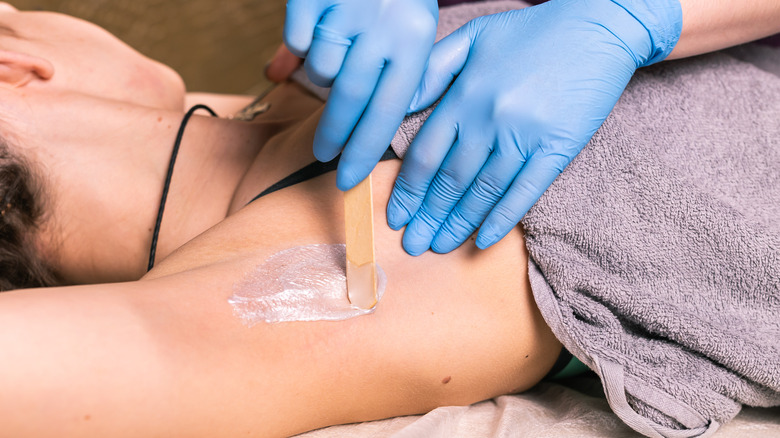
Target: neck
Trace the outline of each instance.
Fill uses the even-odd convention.
[[[154,225],[170,157],[183,112],[161,110],[112,102],[92,102],[82,97],[58,110],[56,105],[47,105],[52,109],[37,115],[37,124],[31,131],[37,144],[33,149],[33,157],[42,164],[48,197],[53,200],[51,220],[46,232],[50,241],[45,247],[52,248],[63,279],[70,283],[87,283],[136,279],[145,273]],[[158,240],[156,261],[160,261],[177,248],[226,217],[231,200],[241,179],[271,133],[267,126],[194,114],[185,129],[174,170]],[[29,105],[37,109],[42,105]]]
[[[156,260],[161,260],[173,251],[226,217],[237,187],[267,139],[271,129],[262,125],[211,117],[201,110],[189,120],[185,129],[174,169],[158,239]],[[164,183],[165,171],[159,179],[156,202],[158,207]],[[151,243],[151,231],[144,241]],[[173,146],[173,140],[168,148],[169,156]],[[166,171],[170,155],[164,164]],[[149,243],[145,246],[148,257]],[[156,207],[151,210],[156,215]]]

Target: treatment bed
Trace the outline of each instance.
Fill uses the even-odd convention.
[[[556,382],[543,382],[523,394],[502,396],[469,406],[441,407],[425,415],[394,418],[378,421],[330,427],[297,435],[301,438],[352,438],[381,437],[404,438],[498,438],[512,437],[523,438],[638,437],[643,436],[625,425],[610,409],[601,389],[601,385],[594,373]],[[733,421],[723,426],[715,436],[726,438],[774,438],[780,436],[780,408],[746,408]]]

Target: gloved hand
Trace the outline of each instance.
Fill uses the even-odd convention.
[[[434,46],[423,80],[410,107],[410,113],[430,106],[452,84],[409,148],[393,190],[387,212],[389,225],[396,230],[407,224],[403,240],[404,249],[414,256],[430,248],[436,252],[448,252],[459,246],[479,227],[476,245],[484,249],[501,239],[514,227],[559,174],[588,142],[612,109],[637,68],[664,59],[674,47],[681,31],[681,7],[678,0],[555,0],[536,6],[474,19]]]
[[[370,173],[390,143],[404,116],[421,78],[435,38],[438,18],[437,0],[288,0],[283,40],[294,55],[305,58],[304,67],[310,79],[318,85],[332,88],[315,134],[313,151],[316,158],[322,161],[329,161],[343,151],[338,167],[337,184],[340,189],[346,190],[354,186]]]

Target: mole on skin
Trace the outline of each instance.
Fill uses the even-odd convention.
[[[249,326],[262,322],[270,323],[298,321],[343,320],[373,312],[377,305],[369,309],[364,309],[351,304],[348,298],[346,283],[346,246],[342,244],[317,244],[290,248],[276,253],[234,285],[233,294],[227,301],[232,305],[234,314],[240,318]],[[377,265],[377,304],[383,295],[387,281],[386,275]]]

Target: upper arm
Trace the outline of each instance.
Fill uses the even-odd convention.
[[[519,230],[484,252],[468,244],[447,255],[408,256],[401,247],[401,234],[384,226],[384,207],[399,163],[387,161],[375,171],[377,260],[389,277],[386,292],[373,314],[335,322],[328,321],[244,324],[228,302],[236,284],[246,279],[272,254],[297,245],[343,242],[341,195],[328,174],[258,200],[163,260],[145,280],[121,285],[103,285],[64,289],[30,301],[47,302],[49,316],[39,314],[19,292],[11,313],[22,315],[0,329],[21,333],[23,348],[27,327],[40,322],[35,339],[11,359],[20,362],[39,361],[33,371],[18,370],[23,376],[49,375],[31,382],[30,403],[51,404],[48,393],[64,394],[79,403],[62,403],[47,410],[18,410],[10,397],[0,395],[0,422],[13,413],[29,420],[23,424],[61,429],[46,418],[80,419],[80,430],[97,434],[98,426],[112,427],[111,436],[161,433],[174,424],[178,435],[227,435],[250,431],[264,435],[287,435],[327,425],[423,412],[440,405],[469,403],[531,386],[550,368],[560,348],[536,309],[527,283],[525,250]],[[63,370],[51,365],[63,360],[74,365]],[[79,349],[59,348],[63,344],[84,345]],[[16,390],[24,391],[28,383],[19,383]],[[0,310],[7,303],[0,297]],[[13,342],[6,334],[2,342]]]

